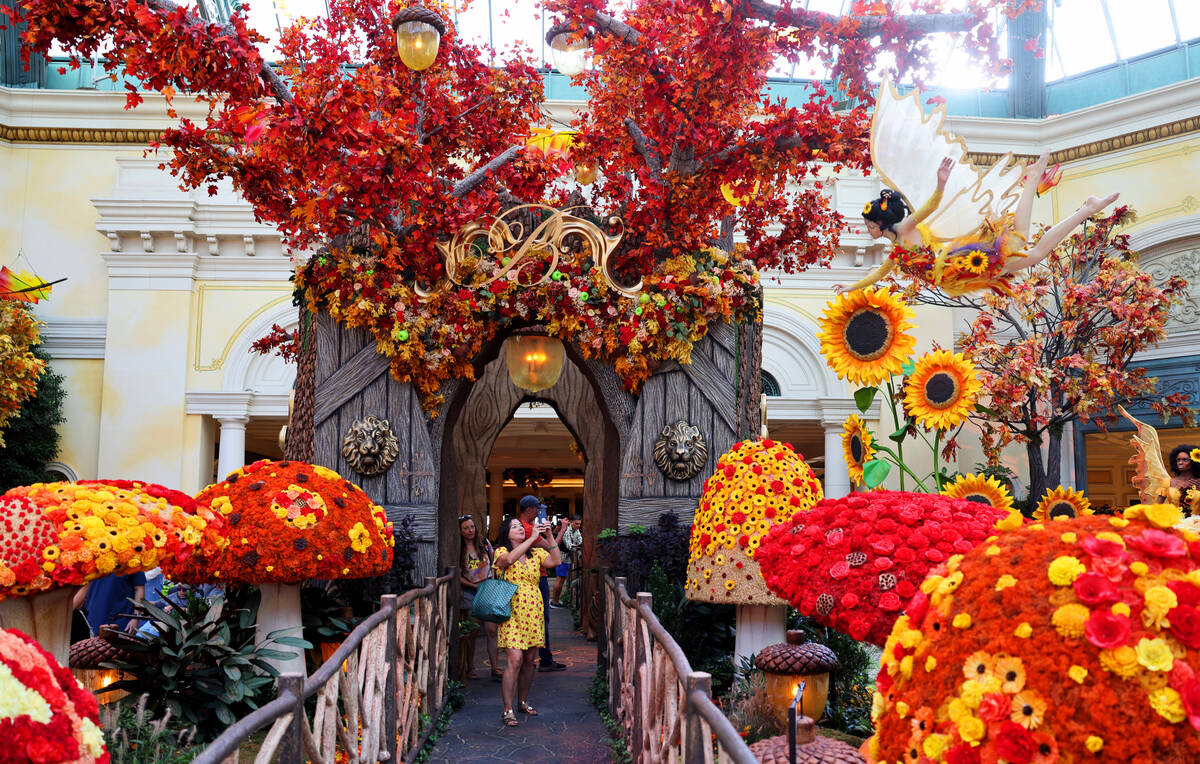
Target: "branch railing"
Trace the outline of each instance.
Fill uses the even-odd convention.
[[[693,671],[682,650],[652,612],[650,594],[642,592],[631,598],[625,588],[626,579],[603,576],[604,627],[597,652],[609,683],[608,711],[622,724],[633,761],[642,764],[711,764],[716,763],[757,764],[756,758],[711,697],[711,674]]]
[[[233,724],[193,760],[193,764],[218,764],[235,761],[240,746],[256,731],[270,727],[254,759],[254,764],[334,764],[335,760],[356,764],[415,760],[434,728],[445,703],[451,635],[457,633],[458,571],[452,567],[441,578],[426,577],[424,588],[382,597],[381,608],[357,626],[338,648],[307,680],[296,674],[284,674],[277,679],[278,697]],[[305,701],[317,696],[311,718]]]

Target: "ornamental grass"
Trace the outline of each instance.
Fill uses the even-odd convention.
[[[772,528],[756,553],[768,588],[791,603],[800,613],[858,640],[882,645],[898,616],[915,594],[928,571],[952,557],[971,550],[991,533],[1000,519],[1006,527],[1019,524],[1019,515],[968,501],[936,495],[882,490],[822,501],[808,511]]]
[[[963,555],[954,555],[929,576],[897,622],[885,647],[873,710],[877,733],[867,746],[875,761],[994,762],[1049,764],[1056,762],[1195,762],[1200,758],[1200,535],[1171,527],[1182,518],[1179,509],[1170,505],[1140,505],[1126,510],[1124,517],[1083,516],[1058,522],[1035,523],[999,536]]]

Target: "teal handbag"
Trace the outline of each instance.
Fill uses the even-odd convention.
[[[471,609],[471,614],[476,620],[498,623],[503,623],[511,617],[511,601],[519,586],[506,580],[490,577],[483,580],[478,586]]]

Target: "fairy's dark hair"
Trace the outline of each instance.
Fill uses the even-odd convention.
[[[1168,460],[1167,469],[1174,475],[1178,476],[1182,473],[1177,467],[1176,462],[1177,456],[1181,453],[1189,453],[1196,447],[1189,445],[1180,445],[1171,450]],[[1200,478],[1200,464],[1195,461],[1191,461],[1188,466],[1189,470],[1186,474],[1191,477],[1196,478]]]
[[[891,189],[884,189],[879,197],[865,206],[863,212],[863,219],[878,224],[882,230],[895,232],[894,226],[905,218],[909,214],[909,209],[902,196],[898,192]]]

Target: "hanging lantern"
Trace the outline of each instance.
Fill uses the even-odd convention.
[[[559,72],[567,76],[572,77],[581,73],[586,69],[588,52],[590,48],[590,40],[588,36],[564,24],[554,24],[546,35],[546,40],[550,47],[552,63]]]
[[[538,335],[513,335],[505,341],[506,360],[511,381],[517,386],[530,392],[536,392],[550,388],[556,383],[562,370],[564,350],[562,343],[554,338]]]
[[[392,24],[395,34],[398,54],[405,65],[415,71],[421,71],[432,65],[437,55],[441,36],[445,33],[445,24],[437,13],[420,6],[413,6],[400,11],[393,17]]]
[[[590,185],[596,180],[598,171],[596,163],[591,161],[581,160],[574,165],[574,177],[576,181],[582,185]]]
[[[720,188],[723,197],[727,203],[734,207],[741,207],[757,195],[760,187],[760,181],[755,181],[752,187],[742,196],[737,195],[734,184],[722,184]]]

